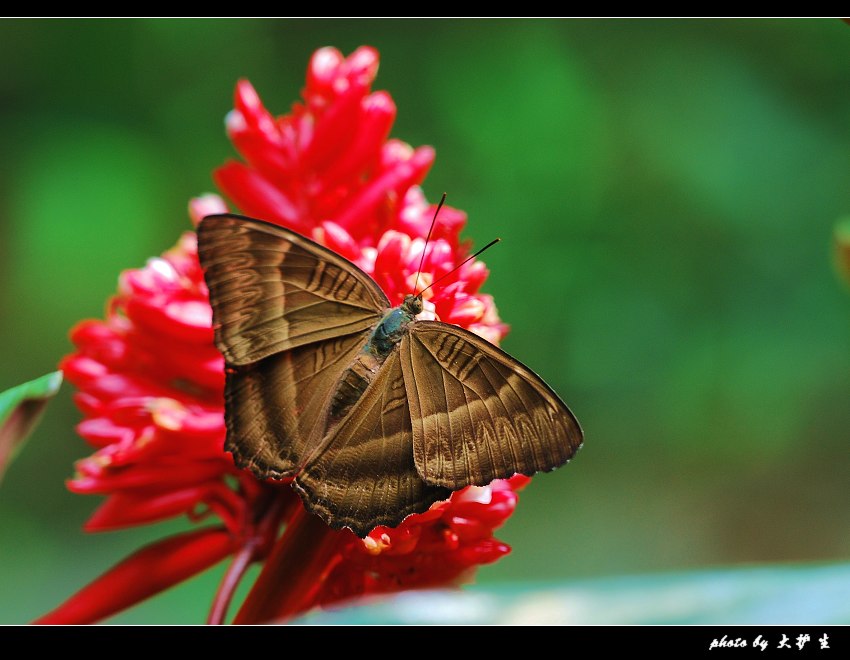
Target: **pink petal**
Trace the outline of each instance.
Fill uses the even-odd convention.
[[[126,364],[127,352],[126,341],[116,330],[105,323],[93,320],[80,322],[73,328],[70,334],[71,341],[78,346],[85,346],[88,350],[89,355],[101,362],[114,367]]]
[[[270,147],[264,138],[253,132],[245,132],[235,133],[231,130],[231,139],[238,152],[261,174],[269,180],[279,180],[292,174],[292,164],[290,159],[286,157],[278,146]]]
[[[307,227],[306,218],[302,218],[292,201],[276,186],[250,168],[241,163],[231,161],[216,170],[213,175],[216,182],[239,206],[244,213],[257,218],[287,226],[300,231]]]
[[[212,313],[208,303],[198,300],[173,301],[167,302],[134,297],[127,301],[125,307],[128,317],[136,324],[182,341],[204,344],[211,344],[213,340]]]
[[[350,260],[354,260],[360,256],[360,250],[356,243],[347,231],[335,223],[330,221],[326,221],[321,224],[320,242],[327,247]]]
[[[489,271],[483,262],[476,260],[471,263],[463,267],[458,278],[465,284],[463,288],[466,293],[473,294],[477,292],[489,275]]]
[[[93,417],[98,416],[102,412],[103,406],[102,402],[97,398],[85,392],[80,391],[73,394],[73,400],[85,417]]]
[[[189,203],[189,212],[190,218],[194,226],[197,226],[204,217],[216,214],[225,213],[229,210],[221,197],[215,194],[210,193],[198,197],[192,198]]]
[[[333,161],[322,176],[324,185],[328,187],[336,185],[363,170],[378,159],[381,147],[391,130],[396,114],[396,107],[390,96],[384,92],[377,92],[365,98],[362,103],[362,117],[354,139],[345,150],[337,153]]]
[[[60,363],[60,369],[64,372],[66,379],[78,387],[82,388],[91,381],[107,375],[108,371],[107,367],[100,362],[85,355],[81,354],[71,354],[63,358]]]
[[[531,481],[531,477],[519,474],[516,474],[508,480],[499,480],[495,481],[490,485],[495,489],[510,489],[517,491],[526,487]]]
[[[108,494],[114,491],[128,490],[144,488],[155,488],[160,491],[184,487],[220,478],[225,471],[226,461],[223,453],[221,460],[187,462],[183,461],[173,465],[138,465],[118,469],[94,476],[83,474],[68,481],[67,486],[71,492]],[[82,472],[88,458],[78,464],[78,469]]]
[[[456,517],[451,519],[450,524],[451,529],[457,536],[459,541],[476,541],[491,537],[493,533],[493,527],[478,519]]]
[[[201,501],[206,490],[202,487],[194,487],[157,494],[144,493],[140,494],[118,492],[111,495],[95,511],[85,524],[84,529],[88,532],[98,532],[118,529],[133,525],[142,524],[165,519],[189,512]]]
[[[353,227],[361,228],[365,222],[368,227],[368,217],[374,213],[377,206],[392,192],[401,197],[409,187],[422,181],[434,160],[434,150],[426,146],[415,150],[409,161],[397,163],[368,184],[350,201],[346,210],[335,219],[337,223],[351,232]]]
[[[316,51],[311,58],[307,71],[305,96],[318,95],[329,95],[332,90],[332,85],[345,58],[338,49],[331,47],[325,47]]]
[[[452,309],[449,315],[445,317],[446,322],[457,324],[463,327],[467,327],[473,323],[480,321],[483,316],[485,310],[485,306],[483,302],[473,297],[469,297],[455,305]]]
[[[116,424],[110,419],[103,417],[95,417],[80,422],[77,426],[77,432],[84,438],[96,447],[101,447],[106,446],[112,443],[122,443],[130,441],[135,437],[135,432],[125,426]]]
[[[389,230],[383,234],[378,244],[374,270],[375,274],[392,273],[397,273],[407,265],[404,262],[411,247],[411,240],[407,235],[393,230]]]
[[[342,69],[347,77],[357,79],[360,83],[369,85],[373,82],[377,74],[379,63],[379,55],[376,49],[369,46],[361,46],[352,53],[344,62]]]
[[[495,539],[488,539],[471,546],[463,546],[455,553],[451,554],[451,560],[457,563],[472,566],[491,563],[496,561],[510,552],[511,550],[510,546]]]
[[[276,123],[271,114],[265,109],[260,98],[252,84],[247,79],[240,79],[237,83],[234,98],[234,108],[240,120],[234,120],[235,126],[227,125],[231,131],[253,131],[262,136],[269,147],[279,147],[281,142]]]
[[[360,83],[352,85],[332,103],[316,124],[312,139],[303,154],[300,165],[303,170],[323,171],[336,156],[350,144],[358,131],[361,118],[361,104],[368,91],[368,87]]]

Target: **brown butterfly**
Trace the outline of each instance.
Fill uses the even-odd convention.
[[[295,477],[293,483],[307,508],[334,528],[348,527],[362,538],[378,525],[396,526],[408,515],[425,511],[436,501],[448,499],[450,492],[471,485],[485,485],[495,479],[552,470],[568,461],[582,445],[582,431],[575,417],[558,396],[530,369],[477,335],[448,323],[415,319],[423,309],[422,295],[407,295],[401,306],[393,307],[375,281],[353,263],[297,233],[262,221],[229,214],[206,217],[198,227],[199,255],[211,297],[216,345],[226,358],[226,448],[240,467],[248,468],[259,478]]]

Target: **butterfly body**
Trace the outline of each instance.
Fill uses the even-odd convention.
[[[407,327],[422,310],[421,298],[408,296],[403,304],[389,310],[374,328],[359,354],[355,357],[353,362],[343,373],[336,385],[332,388],[334,392],[324,426],[326,433],[332,429],[351,409],[361,397],[387,358],[398,345],[406,332]]]
[[[210,293],[216,342],[228,365],[225,391],[226,445],[238,466],[249,469],[259,478],[294,477],[293,484],[307,507],[335,528],[348,527],[362,537],[378,525],[395,526],[408,515],[426,510],[431,504],[468,485],[484,485],[497,478],[552,470],[568,461],[581,445],[582,435],[578,422],[560,398],[532,371],[482,338],[457,326],[415,318],[422,312],[422,296],[409,295],[395,308],[372,279],[352,263],[296,233],[265,222],[232,215],[206,217],[199,226],[199,254]]]
[[[401,341],[408,326],[422,310],[422,300],[419,296],[408,295],[401,305],[390,310],[376,326],[367,343],[366,350],[374,354],[381,356],[385,359],[396,345]]]

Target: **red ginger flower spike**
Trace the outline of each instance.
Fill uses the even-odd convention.
[[[249,472],[237,469],[224,451],[223,360],[214,346],[208,294],[198,261],[195,235],[187,232],[172,249],[140,269],[124,271],[103,320],[82,321],[70,333],[77,350],[61,362],[67,378],[80,389],[74,397],[85,418],[77,430],[96,449],[93,455],[78,462],[70,490],[107,496],[85,526],[88,531],[110,530],[185,515],[197,523],[214,516],[221,522],[163,540],[137,551],[39,621],[43,623],[88,623],[106,618],[231,556],[233,560],[213,601],[209,621],[223,622],[232,593],[250,562],[263,562],[263,569],[234,621],[252,623],[291,617],[310,608],[362,595],[454,583],[510,551],[492,535],[516,508],[517,490],[529,480],[520,476],[458,491],[423,514],[409,516],[395,529],[378,527],[362,540],[348,530],[335,531],[307,512],[286,482],[259,482]],[[418,187],[433,162],[434,150],[387,139],[397,110],[388,93],[370,91],[379,64],[376,50],[364,46],[346,58],[333,48],[320,49],[311,57],[303,99],[288,115],[273,118],[247,80],[237,84],[235,108],[227,117],[227,131],[246,162],[228,162],[214,173],[220,187],[244,212],[304,233],[350,259],[372,276],[396,305],[411,291],[434,209]],[[498,343],[506,332],[490,296],[477,293],[488,273],[482,262],[472,260],[426,293],[426,309],[442,321],[458,324]],[[444,206],[437,221],[420,278],[420,289],[451,270],[469,253],[459,236],[466,217],[461,211]],[[190,216],[196,225],[204,215],[228,210],[219,196],[205,195],[190,202]]]

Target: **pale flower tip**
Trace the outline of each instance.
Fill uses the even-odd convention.
[[[184,423],[189,412],[185,406],[175,399],[167,397],[158,397],[147,402],[144,406],[148,411],[154,424],[160,428],[172,431],[177,431],[183,428]]]
[[[377,245],[377,250],[379,254],[390,249],[396,254],[394,256],[400,257],[406,253],[411,249],[411,240],[409,236],[395,230],[388,230],[380,238]]]
[[[238,107],[243,107],[250,110],[255,111],[262,108],[262,104],[260,98],[252,84],[246,79],[240,79],[237,83],[235,94],[235,105]]]
[[[338,69],[345,59],[339,50],[333,47],[324,47],[315,52],[310,61],[308,68],[308,80],[314,83],[327,85],[331,82]]]
[[[356,243],[348,232],[337,224],[331,221],[324,221],[313,230],[314,240],[326,246],[345,257],[355,261],[360,254],[360,251]]]
[[[507,332],[491,326],[479,323],[468,325],[468,330],[488,341],[491,344],[498,346]]]
[[[381,554],[383,547],[383,543],[382,543],[370,536],[367,536],[362,540],[364,548],[369,555],[376,556]]]
[[[391,96],[387,92],[381,91],[377,91],[365,97],[362,102],[362,107],[365,112],[378,112],[394,116],[396,111],[396,106]]]
[[[378,253],[377,249],[371,246],[366,246],[361,249],[361,253],[359,258],[355,260],[356,264],[363,270],[368,273],[373,273],[375,269],[375,265]]]
[[[475,297],[471,297],[455,305],[452,315],[452,321],[461,325],[466,326],[481,321],[485,313],[486,309],[485,303],[481,300]]]
[[[439,321],[439,317],[436,313],[436,309],[434,304],[431,300],[427,300],[427,296],[430,292],[430,290],[425,292],[426,297],[423,301],[423,310],[420,314],[416,316],[416,320],[429,321]]]
[[[428,206],[423,192],[420,186],[416,185],[407,190],[404,200],[404,204],[401,210],[400,219],[408,224],[416,224],[428,210]]]
[[[165,282],[177,282],[179,279],[179,275],[172,264],[160,257],[153,257],[147,260],[147,267],[149,268]]]
[[[490,486],[470,486],[460,492],[456,499],[458,502],[475,502],[481,504],[490,504],[492,497],[492,490]]]
[[[379,66],[379,55],[376,49],[370,46],[361,46],[348,57],[346,63],[350,71],[356,74],[363,75],[366,82],[370,82],[376,77]]]
[[[203,329],[212,329],[212,310],[207,302],[200,300],[176,300],[165,303],[163,310],[170,322],[178,322],[185,326]]]
[[[405,142],[395,139],[391,139],[383,146],[381,154],[382,165],[385,167],[395,163],[408,161],[413,156],[414,150],[412,146]]]
[[[238,110],[235,109],[228,112],[225,117],[225,128],[228,136],[232,137],[248,130],[247,123],[243,114]]]
[[[436,152],[433,147],[425,145],[415,149],[411,158],[414,164],[421,167],[430,167],[436,156]]]
[[[209,215],[224,213],[228,211],[227,205],[221,197],[216,194],[208,193],[190,200],[189,205],[189,216],[194,226],[197,226],[203,218]]]

